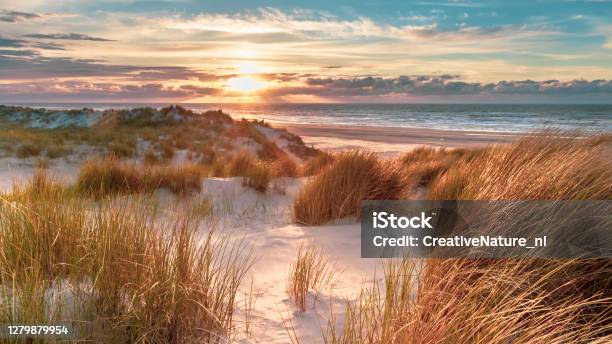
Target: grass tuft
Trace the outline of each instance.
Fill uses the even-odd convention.
[[[333,162],[334,158],[331,154],[322,151],[307,160],[303,167],[303,176],[312,176],[318,174],[322,170],[327,167]]]
[[[311,179],[295,198],[293,206],[293,217],[295,222],[307,225],[319,225],[332,220],[352,216],[359,216],[362,200],[398,199],[404,187],[403,179],[396,165],[381,162],[375,153],[360,151],[352,151],[338,154],[334,159],[333,163]]]
[[[274,171],[274,175],[278,177],[290,177],[294,178],[300,175],[300,171],[298,165],[293,159],[286,155],[284,155],[273,163],[272,167]]]
[[[252,188],[257,191],[262,193],[267,191],[270,185],[273,175],[269,164],[262,162],[257,162],[244,172],[243,181],[243,185]]]
[[[319,290],[323,287],[329,286],[332,283],[334,268],[320,249],[313,245],[311,246],[300,246],[298,250],[296,261],[292,264],[289,276],[287,289],[289,294],[293,299],[296,305],[302,312],[306,310],[306,299],[309,292]]]
[[[582,139],[567,133],[543,132],[523,139],[512,145],[491,147],[473,155],[464,156],[442,176],[432,184],[428,196],[432,199],[469,199],[503,200],[536,199],[564,200],[595,199],[601,200],[612,199],[612,161],[607,158],[612,148],[607,141],[597,141],[597,137],[588,139]]]
[[[428,147],[423,146],[415,149],[402,155],[399,159],[405,177],[411,191],[415,192],[417,187],[425,187],[429,185],[438,177],[447,171],[458,159],[467,155],[473,155],[478,151],[469,151],[462,149],[452,149]]]
[[[158,189],[164,188],[178,194],[184,194],[194,191],[200,191],[202,181],[206,171],[199,165],[165,166],[156,165],[143,167],[125,163],[113,158],[108,158],[103,160],[96,160],[87,162],[82,166],[77,179],[77,189],[84,193],[96,196],[105,196],[114,194],[152,192]]]
[[[26,158],[34,156],[39,156],[42,150],[42,149],[39,145],[32,143],[27,142],[22,144],[17,148],[17,149],[15,153],[18,158]]]

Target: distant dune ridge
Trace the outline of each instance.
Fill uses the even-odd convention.
[[[220,110],[197,113],[178,106],[173,106],[157,109],[147,107],[130,109],[100,111],[87,108],[79,110],[54,110],[24,107],[0,106],[0,123],[12,132],[0,136],[0,140],[16,139],[21,145],[44,146],[47,142],[63,146],[84,144],[106,150],[121,156],[145,156],[147,152],[156,151],[158,158],[167,160],[174,155],[170,152],[184,150],[183,154],[194,159],[211,160],[211,155],[218,151],[226,155],[233,152],[247,151],[265,160],[276,160],[288,157],[294,160],[301,160],[316,154],[316,150],[305,145],[299,137],[284,130],[273,128],[263,121],[236,121]],[[76,131],[69,128],[81,128]],[[42,153],[44,147],[39,147]]]

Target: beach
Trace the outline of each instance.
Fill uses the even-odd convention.
[[[157,219],[162,223],[196,217],[188,229],[195,247],[185,254],[213,255],[219,264],[207,272],[218,277],[212,289],[232,291],[218,296],[217,305],[230,304],[233,312],[215,310],[230,320],[213,330],[227,334],[233,343],[292,343],[321,343],[323,337],[346,328],[348,305],[366,304],[362,298],[370,291],[385,288],[388,261],[361,258],[361,225],[356,215],[363,199],[460,199],[454,192],[468,187],[439,186],[457,180],[443,177],[471,173],[466,183],[488,176],[487,192],[511,192],[504,199],[521,199],[512,192],[538,192],[538,187],[520,185],[541,176],[541,151],[548,150],[547,183],[554,185],[558,175],[569,180],[563,184],[579,190],[599,190],[603,188],[586,179],[570,179],[591,172],[608,184],[601,153],[609,138],[593,137],[590,145],[581,146],[589,137],[572,137],[571,131],[561,137],[526,138],[532,130],[508,132],[479,130],[335,124],[314,123],[252,120],[217,109],[199,113],[176,105],[164,108],[90,109],[78,110],[0,107],[0,198],[18,200],[25,209],[36,209],[38,196],[62,198],[57,201],[41,200],[54,209],[46,214],[49,225],[35,230],[51,230],[50,238],[63,235],[63,220],[51,216],[70,206],[72,228],[87,231],[89,227],[80,225],[80,214],[86,216],[98,208],[97,218],[114,217],[114,210],[97,206],[130,200],[134,205],[123,218],[143,216],[143,223],[158,223],[141,208],[150,206],[160,210]],[[133,280],[141,281],[137,291],[160,285],[160,299],[175,287],[153,274],[145,281],[129,259],[142,256],[134,242],[142,242],[152,249],[172,238],[173,227],[146,228],[127,222],[126,227],[133,235],[158,231],[163,236],[132,239],[122,234],[116,260],[128,280],[117,279],[115,273],[108,273],[99,280],[124,288],[135,286]],[[300,279],[293,274],[298,265],[313,268],[324,266],[329,282],[305,286],[301,291],[302,305],[290,286]],[[192,287],[207,288],[206,275],[193,268],[189,276],[171,275],[174,284],[185,286],[183,300],[167,299],[169,311],[175,303],[190,304]],[[95,230],[91,235],[79,232],[61,239],[68,245],[99,247]],[[203,233],[241,249],[227,253],[223,246],[206,248]],[[15,227],[29,233],[18,216],[13,222],[0,227],[0,233],[12,233]],[[196,307],[184,310],[181,320],[209,314]],[[141,298],[142,312],[159,312],[148,306],[146,293],[133,293]],[[236,270],[235,281],[226,286],[221,274]],[[75,250],[79,263],[82,255],[106,257],[103,253]],[[6,269],[26,270],[18,260],[4,265]],[[411,283],[401,282],[405,295],[416,293]],[[70,299],[59,295],[54,303],[72,307]],[[513,173],[524,173],[512,182],[519,186],[505,188]],[[504,154],[513,154],[515,167],[509,169]],[[477,174],[486,166],[498,172],[482,176]],[[144,259],[147,270],[153,271],[159,264]],[[69,292],[80,293],[80,283],[67,286]],[[315,257],[310,261],[301,253],[312,248]],[[0,208],[0,215],[11,216],[10,207]],[[170,265],[175,258],[168,254],[161,264]],[[124,226],[105,227],[107,222],[98,223],[105,231]],[[554,167],[569,156],[565,165],[556,171]],[[542,189],[537,198],[548,196],[549,189]],[[112,315],[123,320],[127,310]],[[235,266],[220,264],[228,261],[243,262]],[[375,314],[377,309],[362,309],[362,313]],[[90,266],[77,263],[95,275]],[[419,267],[410,273],[424,274]],[[584,164],[584,150],[590,152]],[[471,154],[482,147],[481,154]]]
[[[400,128],[373,126],[343,125],[324,125],[275,123],[274,126],[285,129],[301,137],[306,144],[325,150],[337,150],[366,149],[380,154],[384,156],[394,156],[421,146],[426,146],[452,148],[474,148],[494,144],[503,144],[510,143],[525,136],[527,134],[477,131],[430,129],[426,128]]]

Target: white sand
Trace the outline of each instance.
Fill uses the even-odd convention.
[[[375,259],[360,259],[360,225],[353,219],[347,219],[323,226],[308,227],[292,224],[290,217],[290,207],[292,198],[302,186],[306,179],[285,178],[280,181],[286,185],[286,195],[273,192],[261,194],[242,186],[239,178],[222,179],[214,178],[205,181],[203,193],[214,199],[215,206],[224,209],[230,203],[233,210],[221,216],[221,222],[225,230],[232,231],[237,238],[242,237],[251,245],[256,261],[244,282],[236,311],[237,329],[234,340],[243,343],[289,343],[286,327],[292,326],[301,343],[322,343],[321,331],[326,328],[330,314],[330,306],[338,320],[343,318],[344,308],[347,300],[353,300],[359,292],[363,282],[369,282],[378,267],[380,271],[380,262]],[[309,295],[307,310],[301,313],[286,293],[287,279],[291,263],[295,260],[299,246],[312,243],[319,245],[336,265],[338,272],[338,279],[331,290],[322,290]],[[251,322],[252,330],[250,334],[245,334],[245,298],[250,289],[251,277],[253,281],[255,305]]]

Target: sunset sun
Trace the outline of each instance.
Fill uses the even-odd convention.
[[[245,76],[241,76],[239,77],[235,77],[228,80],[228,85],[230,89],[236,91],[246,93],[254,92],[264,88],[268,85],[265,81],[253,77]]]

